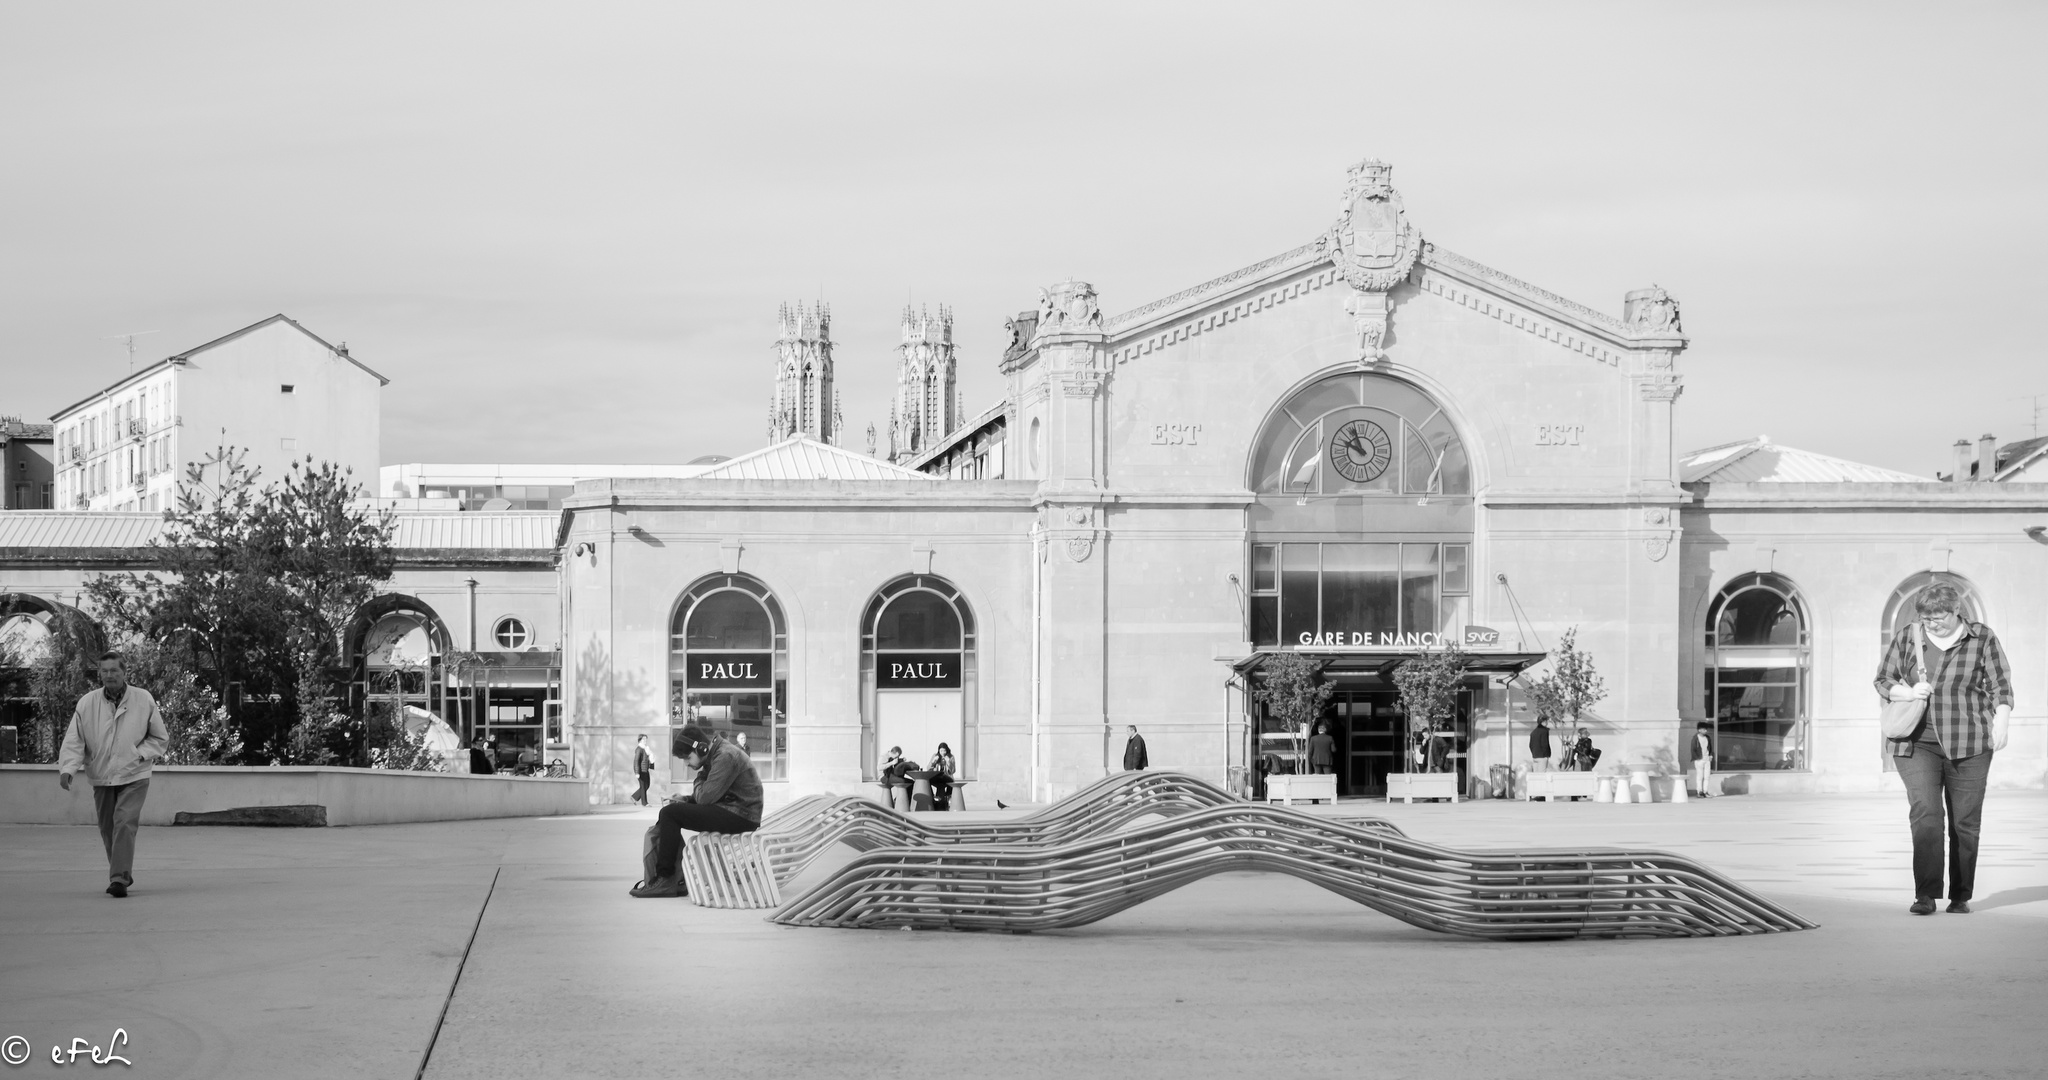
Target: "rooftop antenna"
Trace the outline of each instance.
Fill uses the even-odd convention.
[[[2040,424],[2043,412],[2042,399],[2048,396],[2048,394],[2019,395],[2013,400],[2028,400],[2031,404],[2031,430],[2034,437],[2040,437]]]
[[[105,340],[121,340],[125,341],[129,362],[129,375],[134,374],[135,346],[135,338],[159,332],[158,330],[149,330],[108,336]]]

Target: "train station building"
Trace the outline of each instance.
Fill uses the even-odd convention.
[[[695,721],[746,746],[776,802],[820,791],[858,791],[892,745],[921,760],[946,742],[962,763],[970,806],[1054,798],[1120,767],[1128,727],[1144,734],[1153,767],[1183,769],[1250,793],[1264,770],[1290,768],[1293,738],[1267,721],[1253,694],[1273,654],[1302,651],[1327,661],[1340,793],[1372,797],[1408,765],[1411,742],[1390,672],[1418,652],[1455,640],[1474,658],[1447,757],[1465,792],[1526,763],[1530,714],[1516,679],[1574,627],[1608,692],[1582,721],[1610,764],[1679,772],[1695,724],[1713,725],[1717,781],[1730,791],[1869,790],[1896,784],[1880,744],[1873,679],[1883,644],[1927,584],[1951,581],[2005,643],[2019,705],[1993,784],[2041,787],[2048,762],[2048,486],[1991,460],[1942,482],[1758,440],[1685,453],[1672,439],[1689,341],[1678,298],[1655,286],[1628,292],[1610,312],[1566,299],[1424,239],[1381,162],[1366,161],[1343,178],[1335,223],[1275,256],[1117,313],[1083,281],[1052,283],[1012,322],[1001,402],[972,412],[938,395],[952,393],[950,322],[906,314],[904,401],[885,454],[846,447],[833,391],[828,312],[784,311],[769,446],[678,475],[580,479],[546,511],[409,514],[461,523],[419,527],[386,609],[365,613],[356,653],[452,650],[460,639],[520,657],[534,740],[571,759],[601,801],[624,801],[635,737]],[[25,558],[61,593],[64,555],[0,537],[0,592],[20,593]]]

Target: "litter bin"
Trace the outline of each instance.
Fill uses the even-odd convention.
[[[1512,789],[1513,779],[1512,767],[1505,765],[1497,764],[1490,767],[1490,774],[1493,797],[1507,799],[1512,798],[1514,794]]]

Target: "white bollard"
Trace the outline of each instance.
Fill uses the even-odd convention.
[[[1675,803],[1686,803],[1689,799],[1686,785],[1687,779],[1686,774],[1675,774],[1670,777],[1671,783],[1671,791],[1670,802]]]
[[[1612,778],[1607,776],[1596,777],[1596,789],[1592,800],[1597,803],[1610,803],[1614,801],[1615,796]]]
[[[1614,792],[1612,801],[1617,804],[1626,804],[1632,802],[1632,792],[1628,777],[1624,775],[1617,775],[1614,779]]]

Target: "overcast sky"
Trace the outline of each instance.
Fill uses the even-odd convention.
[[[383,460],[641,462],[740,453],[763,444],[778,304],[829,301],[850,446],[886,418],[903,303],[953,307],[968,411],[996,402],[1004,317],[1035,304],[1038,286],[1070,276],[1094,283],[1112,313],[1309,241],[1334,219],[1346,166],[1368,155],[1391,161],[1412,221],[1436,243],[1612,314],[1626,290],[1658,282],[1679,297],[1693,345],[1682,359],[1681,450],[1752,436],[1926,475],[1945,465],[1956,437],[2025,437],[2048,371],[2038,334],[2048,282],[2046,6],[2037,4],[1054,4],[36,4],[0,3],[0,411],[40,419],[126,373],[125,331],[146,363],[282,311],[384,374]]]

